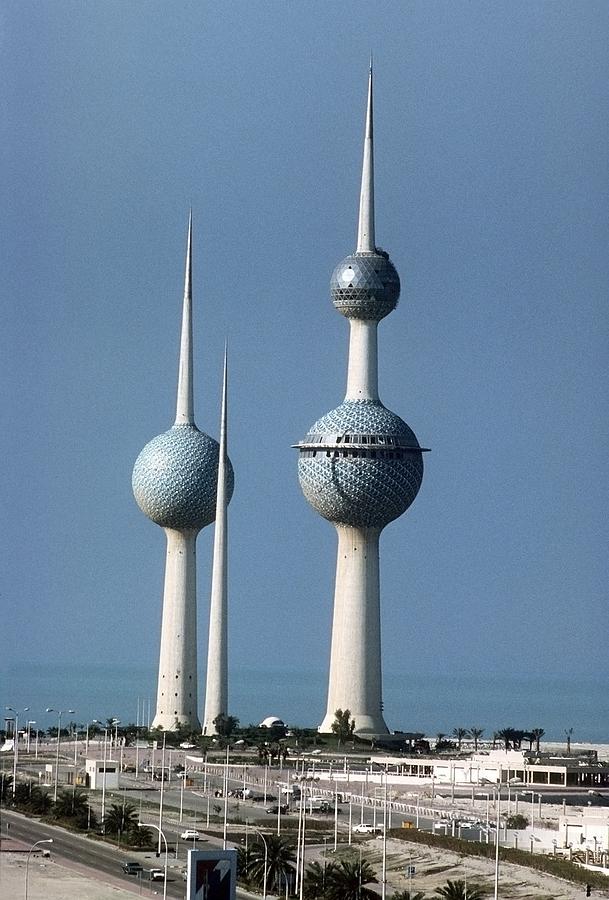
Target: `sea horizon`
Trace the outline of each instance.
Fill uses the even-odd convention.
[[[483,727],[486,741],[500,728],[544,728],[544,741],[566,743],[566,734],[569,729],[573,743],[609,743],[609,689],[599,679],[524,675],[460,675],[407,672],[403,675],[388,672],[384,677],[384,715],[389,729],[436,736],[440,732],[450,735],[454,728]],[[25,663],[5,667],[2,677],[2,704],[20,710],[30,707],[26,715],[44,729],[55,722],[54,713],[46,713],[46,708],[76,711],[63,718],[81,723],[117,717],[124,723],[147,723],[148,701],[153,717],[156,691],[156,669],[137,665]],[[268,715],[276,715],[292,727],[317,727],[325,712],[326,673],[310,670],[243,667],[231,670],[229,689],[229,712],[240,720],[240,725],[257,724]],[[205,699],[200,694],[199,709]]]

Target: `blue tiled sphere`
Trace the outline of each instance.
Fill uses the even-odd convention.
[[[154,522],[163,527],[178,529],[201,529],[215,520],[219,445],[215,440],[202,432],[194,425],[174,425],[171,429],[156,437],[145,446],[137,458],[133,471],[132,485],[135,498],[141,510]],[[229,461],[227,476],[228,485],[227,502],[231,499],[234,483],[234,474]]]
[[[331,277],[331,298],[336,309],[348,318],[366,319],[379,321],[387,315],[396,307],[400,292],[400,281],[398,273],[387,254],[379,250],[372,252],[354,253],[343,260],[335,269]]]
[[[346,401],[313,424],[304,440],[299,443],[299,458],[298,469],[300,485],[307,500],[320,515],[332,522],[358,527],[382,527],[398,517],[412,504],[420,488],[423,475],[423,462],[421,448],[414,433],[405,422],[380,404],[369,401]]]

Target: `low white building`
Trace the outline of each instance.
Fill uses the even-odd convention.
[[[88,786],[93,790],[102,790],[105,777],[105,790],[119,789],[119,767],[118,762],[110,760],[104,761],[100,759],[87,759],[85,765]]]
[[[570,847],[574,849],[588,849],[596,853],[609,850],[609,809],[586,809],[582,812],[559,816],[559,844],[563,847]]]
[[[376,756],[371,758],[371,764],[387,769],[389,782],[433,781],[438,784],[481,785],[485,784],[510,783],[535,786],[574,786],[591,788],[609,785],[609,764],[599,762],[593,754],[558,755],[547,753],[537,753],[526,750],[497,750],[472,754],[465,758],[422,757],[416,756],[398,759],[394,757]]]

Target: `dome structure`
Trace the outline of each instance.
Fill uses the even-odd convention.
[[[166,528],[200,530],[214,521],[216,510],[216,492],[219,451],[218,442],[201,431],[194,424],[177,425],[150,441],[142,450],[135,463],[132,479],[133,492],[140,509],[155,523]],[[232,495],[234,480],[233,471],[229,461],[227,476],[227,503]]]
[[[299,451],[298,474],[301,487],[307,500],[319,514],[333,523],[359,527],[383,527],[401,515],[413,503],[421,485],[423,474],[422,450],[414,433],[403,420],[380,404],[370,401],[347,400],[313,424],[304,440],[298,444]]]
[[[333,272],[330,285],[332,301],[336,309],[348,318],[379,321],[390,313],[397,305],[400,292],[400,281],[398,273],[388,255],[382,251],[374,250],[374,252],[355,252],[340,262]]]

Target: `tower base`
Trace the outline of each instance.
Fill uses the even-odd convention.
[[[172,716],[162,713],[156,714],[151,725],[151,729],[159,728],[165,731],[177,731],[183,728],[196,732],[200,731],[201,727],[198,717],[180,716],[181,717]]]
[[[354,734],[388,734],[389,730],[382,717],[363,714],[352,713],[352,718],[355,722]],[[321,724],[318,728],[318,732],[322,734],[328,734],[332,733],[332,725],[336,719],[334,714],[327,713]]]

